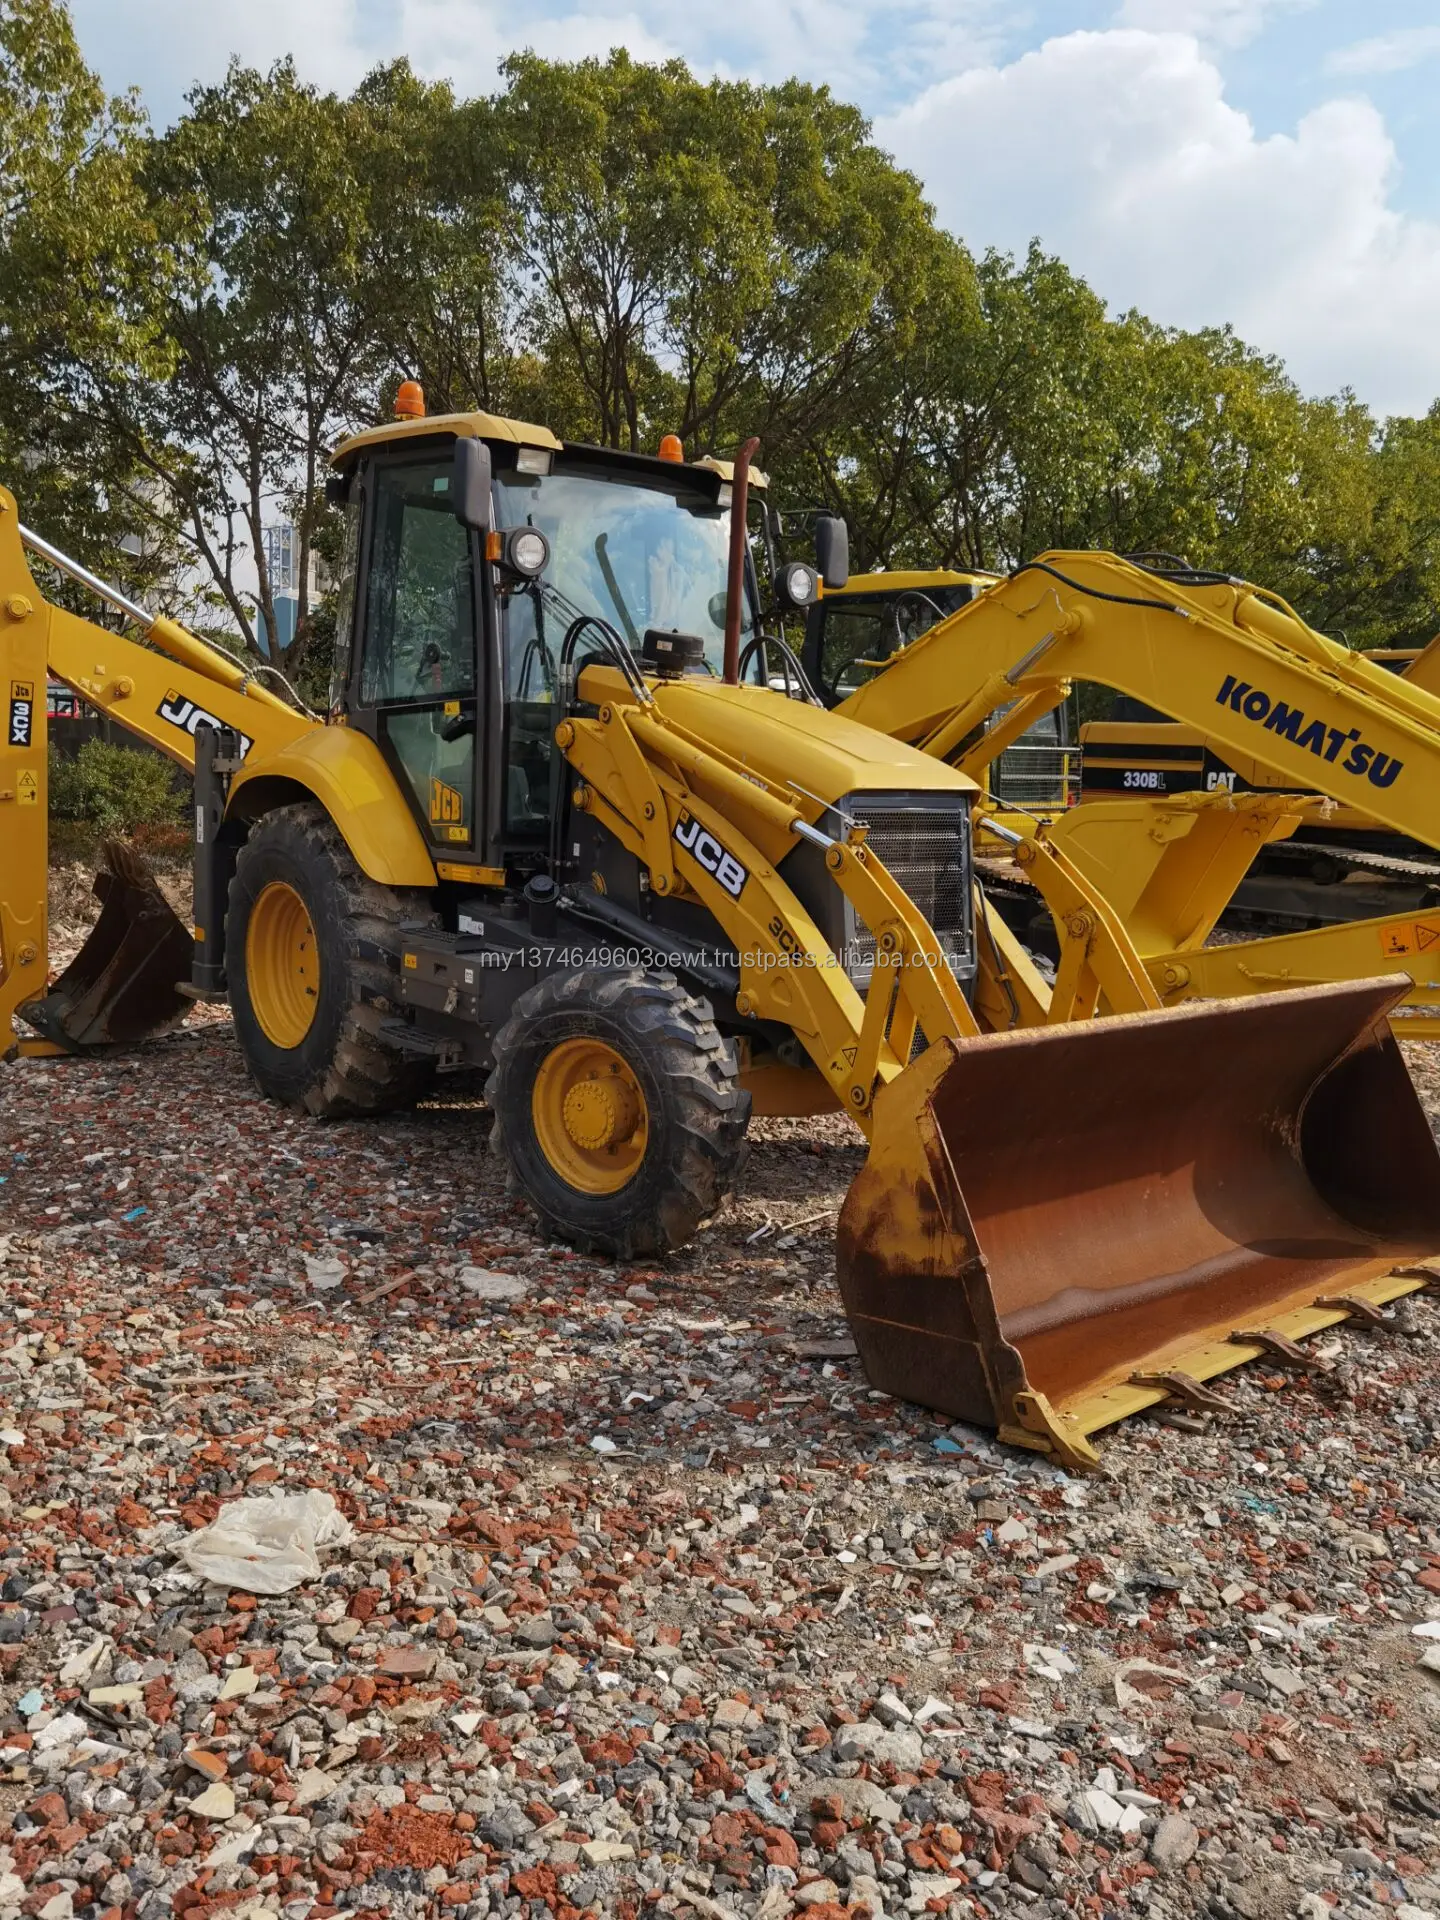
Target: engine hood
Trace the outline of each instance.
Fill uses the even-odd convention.
[[[786,782],[829,804],[856,792],[978,793],[977,783],[933,757],[839,714],[761,687],[729,685],[695,675],[674,681],[651,682],[658,712],[709,745],[769,779]],[[582,677],[582,693],[587,693],[588,673]]]

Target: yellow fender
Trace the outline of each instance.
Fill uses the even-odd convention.
[[[310,796],[319,801],[342,834],[359,867],[371,879],[386,886],[430,888],[437,884],[436,872],[425,842],[394,776],[371,738],[343,726],[318,726],[268,755],[256,746],[231,784],[227,814],[251,821],[274,808]]]

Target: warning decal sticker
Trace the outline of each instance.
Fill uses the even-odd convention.
[[[1422,954],[1440,944],[1440,919],[1428,919],[1409,922],[1388,924],[1379,931],[1381,952],[1388,958],[1401,958]]]

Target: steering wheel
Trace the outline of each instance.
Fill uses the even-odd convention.
[[[931,615],[922,631],[946,617],[944,609],[929,595],[919,588],[904,589],[895,597],[891,609],[891,617],[894,633],[894,643],[887,654],[887,658],[911,643],[904,638],[904,610],[908,603],[917,603],[919,607]]]
[[[415,666],[413,680],[415,693],[423,693],[429,690],[424,684],[424,676],[443,660],[443,652],[437,641],[432,639],[425,642]]]

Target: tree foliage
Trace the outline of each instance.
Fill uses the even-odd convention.
[[[324,620],[309,603],[309,557],[334,543],[321,480],[334,440],[384,414],[402,377],[420,378],[436,411],[476,407],[545,421],[567,437],[641,449],[676,431],[692,458],[759,433],[775,497],[798,518],[822,504],[846,513],[856,565],[1008,567],[1049,546],[1163,551],[1262,581],[1354,645],[1413,644],[1440,628],[1440,401],[1426,418],[1378,421],[1351,395],[1305,397],[1278,363],[1222,329],[1182,331],[1109,310],[1082,280],[1044,251],[977,257],[937,226],[916,182],[877,148],[861,115],[822,87],[697,78],[680,62],[508,60],[494,94],[468,101],[397,62],[376,68],[348,98],[304,86],[287,62],[264,74],[234,64],[219,85],[195,89],[174,127],[152,133],[132,99],[111,100],[84,66],[60,0],[0,0],[0,468],[93,556],[135,531],[128,567],[204,599],[241,642],[277,627],[261,529],[284,518],[298,531],[297,669]]]
[[[162,379],[170,363],[156,292],[173,259],[162,211],[154,207],[138,176],[145,145],[145,122],[133,98],[109,98],[84,63],[60,0],[0,0],[0,474],[25,497],[26,512],[85,557],[104,558],[134,586],[146,583],[144,554],[117,551],[128,536],[131,548],[147,516],[132,490],[134,459],[122,442],[95,429],[105,395],[140,374]]]

